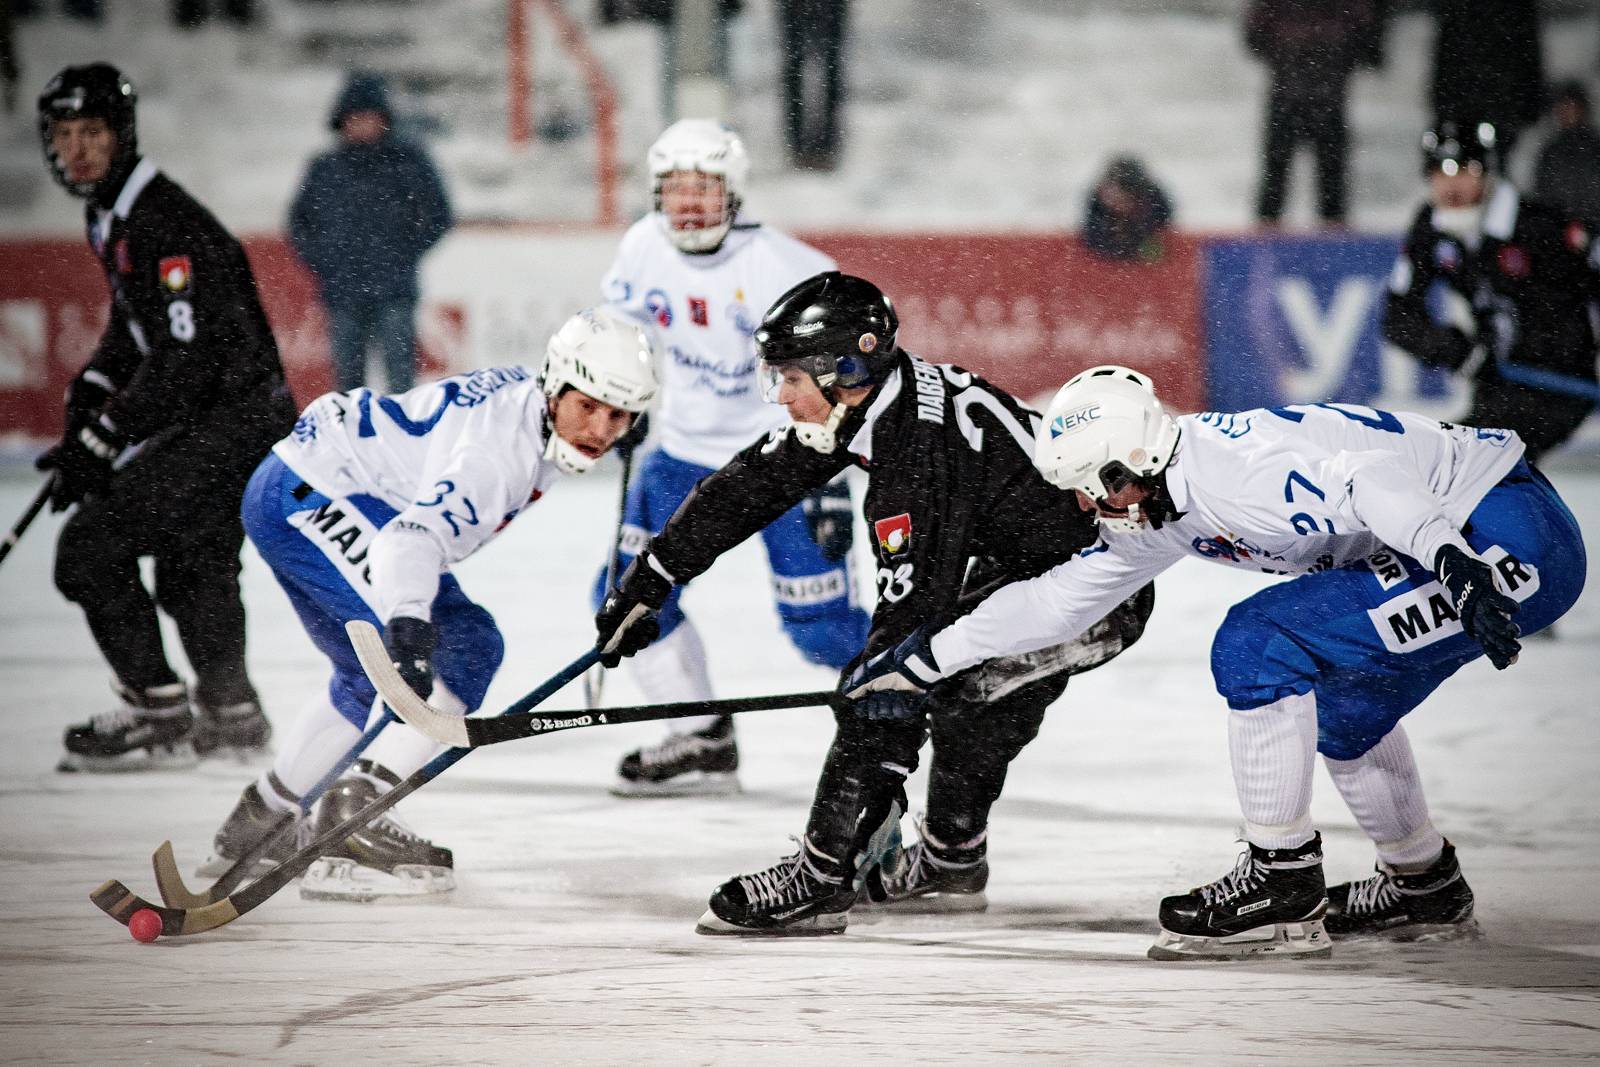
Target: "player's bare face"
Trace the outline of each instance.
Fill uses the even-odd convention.
[[[117,145],[116,135],[105,119],[96,117],[59,119],[52,121],[50,131],[51,150],[60,162],[69,180],[75,183],[96,183],[108,175]]]
[[[603,455],[632,425],[633,413],[597,400],[575,389],[567,389],[553,404],[554,431],[575,449],[592,459]]]
[[[674,171],[663,176],[661,183],[661,209],[673,231],[703,230],[721,225],[724,221],[725,199],[725,187],[722,177],[694,171]]]
[[[1110,493],[1097,503],[1081,490],[1073,490],[1081,510],[1109,518],[1123,519],[1128,517],[1128,509],[1133,505],[1143,502],[1149,495],[1149,490],[1137,484],[1132,484]]]
[[[775,400],[786,408],[792,420],[797,423],[825,424],[834,406],[809,374],[800,368],[786,367],[779,372],[780,380]]]
[[[1436,207],[1448,209],[1471,208],[1482,201],[1486,188],[1486,179],[1480,166],[1473,164],[1465,167],[1458,167],[1451,173],[1437,169],[1430,172],[1429,181],[1432,200]]]

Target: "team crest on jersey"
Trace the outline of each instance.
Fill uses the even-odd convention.
[[[708,303],[706,298],[691,296],[687,298],[690,320],[693,324],[702,327],[709,327],[709,318]]]
[[[192,270],[190,258],[184,255],[161,258],[158,267],[158,277],[161,283],[169,292],[180,293],[189,291],[192,285]]]
[[[673,314],[668,296],[662,289],[650,289],[644,297],[644,307],[651,315],[656,324],[663,329],[671,326],[673,319]]]
[[[885,557],[894,557],[908,552],[912,533],[912,521],[909,513],[902,513],[895,516],[874,521],[874,531],[880,549]]]
[[[1531,268],[1530,258],[1527,252],[1519,246],[1509,244],[1500,248],[1497,257],[1498,264],[1502,273],[1508,277],[1519,278],[1527,276]]]
[[[1565,243],[1571,252],[1582,254],[1588,250],[1591,240],[1589,229],[1582,220],[1572,220],[1566,226],[1564,232]]]
[[[1436,243],[1435,252],[1435,259],[1438,266],[1442,269],[1448,271],[1455,271],[1461,264],[1461,248],[1456,242],[1449,240],[1442,240]]]

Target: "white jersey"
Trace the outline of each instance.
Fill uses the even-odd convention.
[[[970,614],[934,636],[930,648],[946,675],[994,657],[1070,641],[1179,558],[1192,557],[1249,570],[1291,575],[1321,571],[1374,555],[1387,547],[1431,567],[1439,548],[1449,543],[1472,554],[1459,531],[1474,508],[1524,453],[1521,439],[1510,431],[1453,426],[1408,413],[1391,413],[1350,405],[1322,404],[1180,417],[1180,451],[1164,476],[1179,518],[1133,534],[1105,531],[1097,544],[1035,579],[1004,586]]]
[[[682,254],[669,240],[657,214],[638,220],[627,232],[602,287],[605,300],[640,321],[653,323],[663,340],[662,401],[651,419],[667,454],[696,465],[719,469],[739,450],[788,421],[784,408],[761,400],[753,333],[768,309],[785,291],[804,279],[836,267],[828,257],[793,238],[764,226],[735,226],[717,251],[702,255]]]
[[[291,434],[273,447],[276,454],[312,488],[333,500],[367,494],[397,510],[398,514],[374,534],[367,556],[377,615],[386,622],[396,614],[428,619],[441,573],[488,542],[515,516],[544,493],[560,472],[543,458],[546,399],[533,372],[522,366],[482,369],[415,388],[403,394],[383,396],[365,388],[322,395],[303,411]]]

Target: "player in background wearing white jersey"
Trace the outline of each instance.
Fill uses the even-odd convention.
[[[283,740],[272,768],[247,787],[215,838],[213,858],[199,872],[217,874],[242,856],[288,813],[299,814],[301,797],[336,766],[381,707],[344,633],[344,623],[358,617],[379,626],[402,677],[435,706],[466,714],[478,708],[503,655],[503,641],[489,612],[468,598],[448,568],[477,550],[552,487],[559,475],[582,475],[626,430],[657,394],[659,349],[651,330],[603,306],[574,316],[551,338],[541,373],[517,366],[478,370],[386,397],[365,388],[323,395],[304,410],[290,435],[260,464],[246,489],[242,511],[247,533],[280,582],[311,639],[333,664],[332,678],[308,703]],[[357,898],[452,889],[452,855],[385,817],[349,837],[340,851],[310,868],[301,892],[312,896]],[[348,773],[327,790],[314,813],[312,836],[331,828],[417,770],[440,749],[406,724],[393,723],[379,734]],[[275,863],[295,849],[289,833],[266,862]]]
[[[782,408],[762,402],[753,334],[767,308],[798,282],[835,267],[828,257],[787,235],[741,217],[750,165],[742,140],[720,121],[687,118],[670,126],[648,151],[655,210],[629,228],[603,284],[604,297],[614,307],[657,328],[663,340],[662,403],[651,418],[658,445],[644,458],[627,496],[619,558],[613,574],[618,577],[702,479],[786,420]],[[848,562],[853,519],[846,485],[840,480],[785,514],[762,531],[781,623],[788,638],[808,661],[840,670],[855,656],[866,639],[869,617],[858,605]],[[738,758],[731,717],[673,720],[667,740],[624,756],[613,791],[624,796],[722,793],[736,790]],[[713,697],[702,638],[679,607],[680,590],[673,590],[660,615],[661,638],[630,662],[647,700],[699,700]],[[594,600],[597,609],[605,596],[603,569]]]
[[[1585,579],[1585,548],[1575,519],[1510,431],[1456,426],[1409,414],[1330,404],[1169,417],[1144,376],[1121,367],[1099,367],[1073,378],[1052,401],[1034,455],[1041,473],[1099,517],[1102,541],[1038,578],[1001,588],[972,613],[944,629],[927,628],[855,672],[842,688],[852,696],[879,688],[920,690],[977,662],[1067,640],[1171,564],[1185,557],[1295,577],[1233,606],[1214,639],[1211,660],[1216,685],[1229,704],[1229,748],[1248,846],[1235,869],[1217,881],[1163,901],[1152,958],[1328,953],[1328,935],[1454,928],[1470,923],[1473,899],[1450,844],[1432,825],[1402,719],[1461,666],[1485,654],[1497,670],[1516,662],[1520,636],[1549,626],[1575,603]],[[1326,888],[1320,840],[1309,815],[1312,772],[1318,750],[1347,806],[1378,849],[1376,876]]]

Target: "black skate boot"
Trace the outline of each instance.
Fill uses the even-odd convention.
[[[1328,904],[1323,875],[1321,842],[1319,834],[1297,849],[1269,850],[1250,844],[1233,871],[1221,879],[1180,896],[1165,897],[1158,911],[1161,931],[1147,955],[1152,959],[1232,958],[1269,954],[1293,956],[1329,956],[1332,948],[1322,920]]]
[[[185,686],[180,682],[138,690],[113,684],[120,706],[93,717],[86,723],[69,727],[64,736],[65,754],[57,767],[57,771],[114,772],[185,768],[197,763],[191,739],[194,722]]]
[[[986,839],[970,847],[947,847],[929,836],[924,823],[918,822],[918,840],[908,847],[898,848],[879,865],[877,884],[881,889],[882,901],[872,892],[860,902],[861,906],[892,909],[893,913],[916,914],[979,912],[987,909],[986,886],[989,872],[986,860]]]
[[[438,896],[454,890],[452,851],[437,846],[404,827],[390,811],[353,833],[336,849],[323,856],[308,869],[300,886],[303,899],[369,901],[390,897]],[[320,800],[308,835],[313,839],[341,824],[400,781],[398,777],[385,768],[366,759],[356,761],[351,772],[334,784]]]
[[[1476,923],[1473,919],[1474,895],[1462,875],[1453,846],[1446,840],[1440,856],[1423,872],[1403,875],[1380,863],[1374,876],[1360,881],[1329,887],[1326,928],[1335,938],[1379,934],[1405,939],[1445,937],[1476,932]]]
[[[212,855],[196,869],[196,875],[215,878],[223,874],[267,837],[275,838],[270,847],[257,858],[247,876],[254,879],[292,855],[297,849],[297,834],[286,829],[287,825],[300,822],[300,811],[275,809],[267,804],[257,783],[251,783],[242,793],[234,808],[214,837]],[[274,790],[288,803],[298,804],[298,800],[269,773]]]
[[[656,746],[640,749],[626,755],[618,767],[618,779],[610,790],[614,795],[626,797],[661,796],[722,795],[738,792],[738,753],[731,716],[723,716],[713,726],[701,731],[671,736]]]
[[[842,932],[847,924],[847,913],[857,894],[839,862],[815,849],[808,840],[797,840],[798,850],[767,870],[731,879],[718,888],[696,927],[698,933],[713,935],[770,936],[822,935]]]
[[[198,699],[194,701],[197,718],[193,739],[196,754],[202,757],[232,753],[241,759],[269,753],[268,743],[273,729],[254,695],[237,703],[214,705]]]

